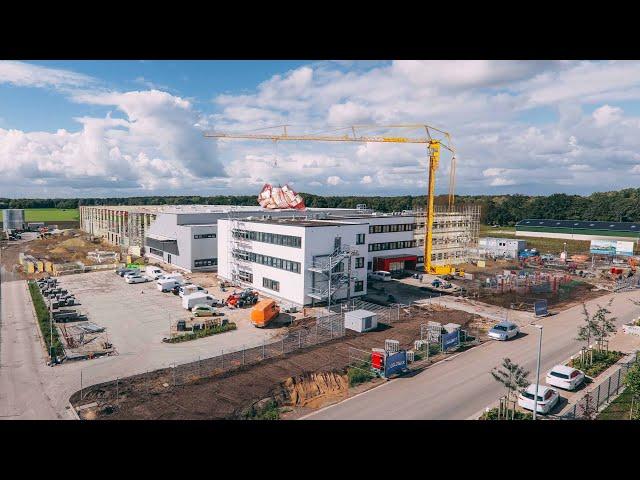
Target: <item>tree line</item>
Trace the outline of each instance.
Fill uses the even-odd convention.
[[[554,194],[546,196],[510,195],[492,195],[456,196],[456,205],[481,204],[482,222],[487,224],[512,225],[525,218],[590,220],[605,221],[640,221],[640,188],[606,192],[598,192],[587,196],[560,194]],[[72,209],[82,205],[161,205],[194,204],[243,205],[248,206],[257,205],[256,195],[219,195],[217,196],[159,196],[65,199],[16,199],[0,198],[0,208],[49,208]],[[359,204],[366,204],[368,208],[383,212],[395,212],[420,208],[424,208],[427,196],[324,196],[301,193],[307,207],[320,208],[354,208]],[[447,195],[440,195],[435,198],[436,205],[447,205]]]

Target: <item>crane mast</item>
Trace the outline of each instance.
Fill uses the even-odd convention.
[[[283,134],[241,132],[235,133],[209,132],[204,134],[205,137],[223,139],[240,139],[282,141],[312,141],[335,142],[386,143],[426,144],[429,158],[428,167],[428,183],[425,225],[424,263],[424,272],[438,275],[454,273],[452,265],[432,266],[433,234],[433,221],[435,213],[434,201],[435,197],[435,181],[440,159],[440,150],[442,146],[453,154],[451,162],[449,181],[448,204],[450,211],[454,205],[455,169],[455,153],[448,133],[428,125],[356,125],[337,129],[333,131],[346,131],[341,135],[329,135],[325,134],[311,135],[290,135],[287,130],[288,125],[273,126],[266,129],[283,128]],[[424,128],[428,137],[376,136],[359,135],[356,131],[366,129],[394,129],[397,128]],[[447,139],[447,143],[433,137],[431,131],[440,133]]]

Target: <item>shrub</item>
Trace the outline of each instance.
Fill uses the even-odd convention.
[[[167,343],[179,343],[222,333],[228,331],[237,329],[236,323],[230,322],[226,324],[221,326],[215,326],[210,328],[199,330],[189,333],[176,336],[168,339],[163,339]]]
[[[257,409],[253,405],[248,412],[245,413],[244,418],[248,420],[278,420],[280,417],[280,409],[276,401],[273,399],[262,407]]]
[[[370,368],[369,363],[364,362],[354,367],[347,368],[347,375],[350,388],[351,387],[370,381],[375,378],[375,374],[369,370]]]
[[[494,408],[483,414],[480,418],[482,420],[498,420],[498,408]],[[516,409],[514,417],[514,420],[532,420],[533,418],[532,413],[517,411]],[[509,416],[510,420],[511,413],[510,411]]]
[[[30,293],[36,314],[39,327],[47,348],[47,353],[51,352],[54,357],[64,355],[64,348],[59,337],[57,328],[53,327],[53,348],[51,345],[51,329],[49,309],[36,282],[30,281],[28,285]]]
[[[591,377],[595,377],[614,364],[624,356],[623,352],[613,351],[601,351],[593,350],[593,361],[590,365],[583,363],[579,357],[575,358],[570,362],[570,366],[582,370],[587,375]]]

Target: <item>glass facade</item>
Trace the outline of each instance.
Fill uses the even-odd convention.
[[[252,231],[242,230],[235,229],[233,233],[234,238],[239,238],[254,241],[297,248],[301,248],[301,237],[296,236],[284,235],[272,233]]]
[[[369,252],[388,250],[403,249],[411,248],[416,247],[416,240],[411,240],[409,241],[401,241],[391,242],[373,243],[369,244],[368,249]]]
[[[291,261],[283,259],[241,250],[235,250],[233,253],[234,258],[242,259],[247,261],[277,268],[295,273],[300,273],[301,269],[301,265],[299,262]]]

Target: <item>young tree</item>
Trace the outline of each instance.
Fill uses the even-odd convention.
[[[590,391],[588,392],[583,399],[583,401],[579,404],[578,411],[579,411],[578,416],[579,419],[588,420],[595,420],[598,412],[597,406]]]
[[[591,339],[596,336],[598,331],[596,322],[594,320],[590,315],[586,307],[586,304],[582,303],[583,309],[584,324],[578,326],[578,335],[576,338],[577,340],[586,342],[584,347],[588,348],[591,342]]]
[[[512,393],[529,385],[529,381],[527,378],[530,373],[517,364],[513,362],[508,358],[504,358],[500,368],[495,367],[491,372],[494,379],[503,385],[504,385],[507,391],[507,402],[511,401]]]
[[[609,318],[608,315],[612,312],[606,308],[611,306],[613,299],[613,298],[607,303],[605,307],[598,305],[598,308],[592,319],[596,325],[596,333],[595,337],[599,343],[599,349],[601,349],[602,342],[608,338],[613,333],[617,331],[615,324],[616,317]]]

